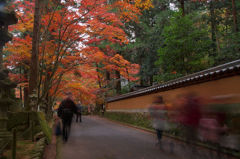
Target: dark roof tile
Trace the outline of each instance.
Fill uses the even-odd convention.
[[[135,96],[139,96],[144,94],[153,92],[153,91],[157,90],[161,91],[163,88],[164,90],[167,88],[172,89],[171,85],[172,86],[174,86],[176,85],[181,88],[181,84],[185,83],[191,85],[193,80],[194,81],[201,82],[201,79],[203,82],[207,80],[206,79],[210,81],[211,80],[222,78],[229,76],[231,76],[235,74],[239,74],[240,72],[240,58],[239,60],[233,61],[232,62],[221,65],[211,68],[192,74],[176,79],[172,80],[162,84],[160,84],[146,88],[136,91],[124,94],[124,95],[117,96],[113,97],[109,97],[107,98],[107,102],[111,102],[126,98],[129,98]]]

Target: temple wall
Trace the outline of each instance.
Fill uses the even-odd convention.
[[[196,94],[204,100],[208,100],[219,99],[213,101],[222,103],[226,104],[233,103],[240,103],[240,78],[239,74],[234,76],[217,80],[211,81],[183,87],[155,93],[148,94],[136,97],[132,97],[111,102],[107,103],[107,111],[124,112],[147,112],[147,109],[152,102],[154,98],[154,97],[159,95],[163,97],[164,102],[173,106],[173,101],[176,100],[179,95],[183,95],[189,93],[194,93]]]

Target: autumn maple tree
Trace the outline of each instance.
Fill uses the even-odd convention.
[[[97,92],[102,92],[98,89],[103,89],[107,81],[106,72],[111,75],[109,77],[114,78],[115,71],[119,71],[120,75],[130,81],[137,80],[136,75],[140,66],[132,64],[116,52],[112,46],[116,44],[120,46],[128,43],[128,38],[124,30],[125,22],[134,21],[138,21],[138,17],[142,10],[152,7],[151,0],[141,0],[131,1],[127,0],[110,2],[106,0],[70,0],[66,1],[52,0],[46,0],[41,2],[29,0],[22,1],[18,0],[11,5],[17,13],[20,22],[10,28],[14,35],[12,42],[8,43],[5,49],[6,56],[5,61],[5,65],[15,70],[10,76],[16,81],[23,90],[24,98],[27,100],[30,90],[31,95],[34,88],[36,90],[35,94],[37,98],[36,103],[33,107],[28,106],[27,109],[31,109],[36,110],[38,106],[46,111],[46,113],[50,111],[55,101],[61,97],[67,91],[73,92],[76,98],[86,104],[92,103],[96,100]],[[33,61],[33,56],[37,56],[37,60]],[[35,8],[35,3],[41,3]]]

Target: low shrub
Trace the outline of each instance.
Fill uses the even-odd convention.
[[[151,120],[149,120],[149,118],[147,114],[143,113],[133,113],[117,112],[105,112],[104,115],[104,117],[108,118],[112,120],[118,121],[131,124],[136,126],[145,127],[143,128],[153,129],[151,124]]]

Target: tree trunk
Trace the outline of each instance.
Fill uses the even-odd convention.
[[[35,94],[36,93],[38,78],[38,62],[39,46],[39,42],[40,24],[40,4],[41,0],[35,0],[35,5],[34,22],[33,34],[32,43],[32,50],[30,70],[29,88],[29,95]],[[28,104],[29,106],[28,110],[32,109],[35,110],[37,109],[37,106],[31,101],[32,102]]]
[[[50,97],[48,92],[45,99],[46,104],[45,102],[46,106],[45,104],[46,107],[46,111],[45,109],[46,113],[45,111],[47,121],[50,121],[52,117],[52,104],[51,95]]]
[[[232,12],[233,16],[234,30],[236,32],[238,32],[237,17],[237,13],[236,9],[235,0],[232,0]]]
[[[28,87],[24,87],[24,91],[23,89],[24,93],[24,106],[25,110],[29,110],[29,109],[28,102],[29,104],[28,100],[29,92],[28,94],[29,90]]]
[[[29,101],[28,102],[29,96],[29,87],[28,86],[24,86],[23,91],[23,99],[24,103],[23,101],[24,107],[24,109],[28,111],[29,109],[29,105],[28,107]],[[27,79],[28,79],[28,70],[27,69],[23,69],[24,78]]]
[[[20,102],[22,108],[23,106],[23,99],[22,90],[22,86],[19,87],[20,95]],[[20,65],[19,70],[20,77],[22,77],[22,67]]]
[[[19,89],[20,93],[20,102],[22,108],[23,106],[23,98],[22,91],[22,87],[21,85]]]
[[[128,84],[128,88],[130,92],[131,87],[130,86],[130,81],[128,68],[126,68],[127,78]]]
[[[211,29],[211,35],[212,43],[213,53],[212,57],[213,55],[215,58],[216,54],[216,48],[217,50],[216,42],[216,23],[214,9],[214,5],[213,3],[215,2],[210,1],[210,5],[209,7],[210,11],[210,15]]]
[[[3,63],[3,46],[0,46],[0,69],[2,67]],[[0,45],[2,45],[1,43]]]
[[[112,89],[115,87],[112,87],[111,77],[111,73],[110,72],[106,70],[106,75],[105,73],[106,77],[106,85],[108,88]]]
[[[116,84],[116,88],[117,94],[120,94],[121,92],[121,79],[120,72],[119,71],[115,71],[116,75],[116,80],[117,78]]]
[[[150,86],[154,85],[153,84],[153,76],[150,76],[149,79]]]
[[[101,79],[99,75],[99,67],[97,63],[96,64],[96,70],[98,74],[97,77],[98,75],[98,80],[99,88],[102,88],[101,81]]]
[[[180,3],[180,8],[182,11],[182,16],[185,16],[185,3],[184,5],[185,1],[184,3],[185,0],[178,0]]]
[[[108,71],[106,71],[106,80],[110,81],[110,72]]]

